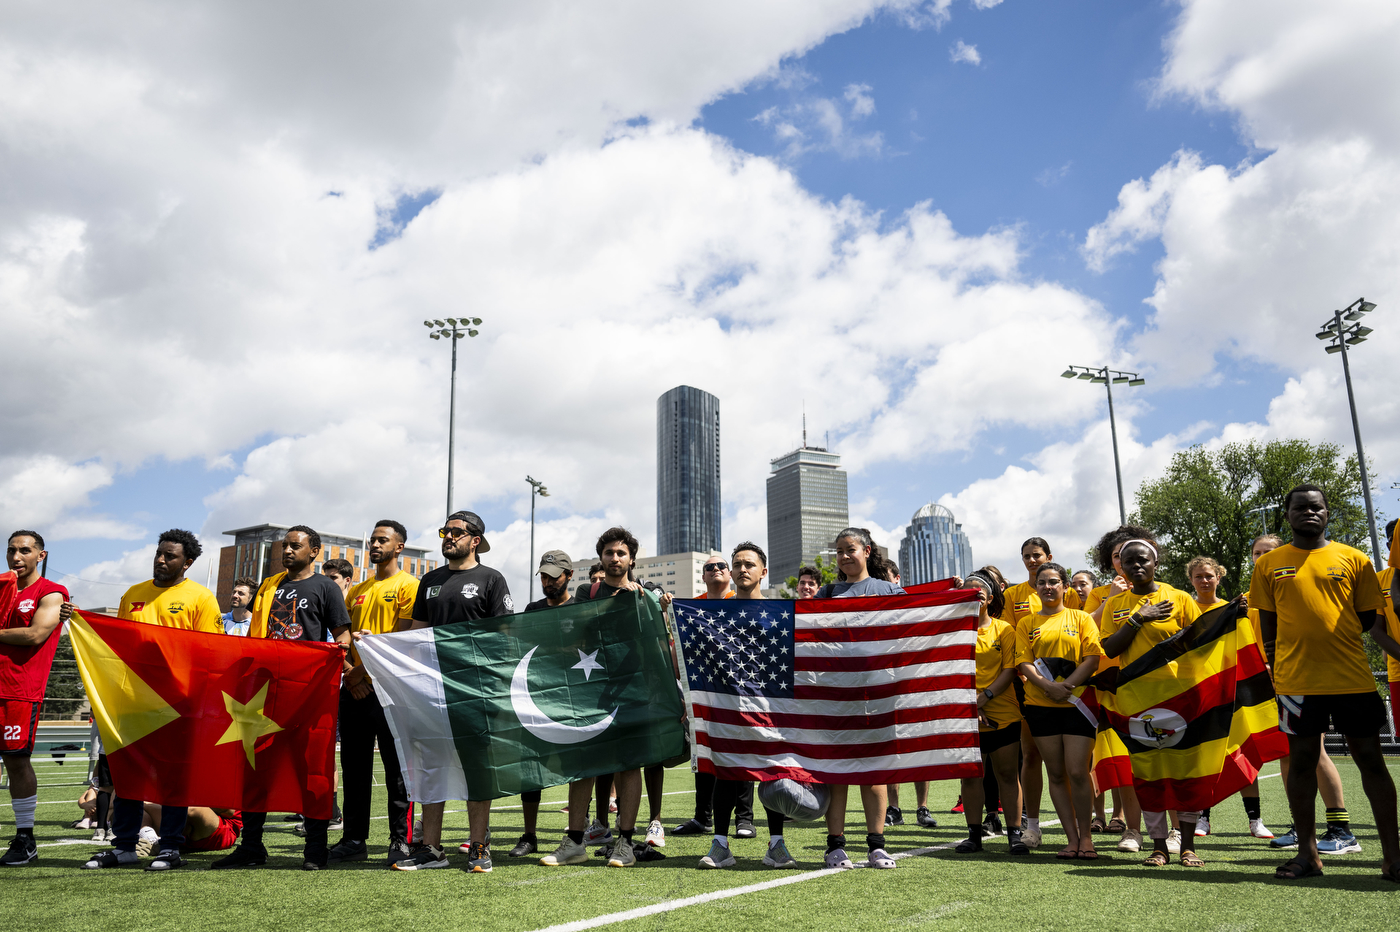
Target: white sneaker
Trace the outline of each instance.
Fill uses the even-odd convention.
[[[1196,824],[1194,833],[1196,837],[1202,837],[1210,835],[1211,831],[1210,822],[1208,818],[1202,817]]]
[[[1042,842],[1042,831],[1037,827],[1032,826],[1025,829],[1022,834],[1022,842],[1029,848],[1033,849],[1039,847]]]
[[[717,840],[713,840],[709,852],[701,858],[697,866],[701,869],[714,869],[732,867],[738,862],[727,845],[723,845]]]
[[[826,868],[833,869],[854,869],[854,864],[843,849],[837,849],[826,853],[824,860]]]
[[[1122,835],[1117,845],[1117,850],[1128,853],[1137,853],[1141,851],[1142,839],[1140,831],[1133,829],[1127,829]]]
[[[869,854],[867,863],[869,867],[880,869],[892,869],[897,867],[897,863],[883,848],[878,848],[871,851]]]
[[[613,836],[610,828],[604,825],[599,820],[594,819],[585,832],[584,841],[584,845],[591,845],[608,840],[612,839]]]
[[[575,843],[566,835],[562,842],[554,852],[540,859],[541,866],[557,866],[583,864],[588,863],[589,859],[587,848],[582,843]]]
[[[1249,829],[1252,836],[1257,838],[1266,839],[1271,839],[1275,837],[1273,833],[1265,826],[1261,819],[1251,819],[1249,822]]]
[[[1174,854],[1179,854],[1181,850],[1181,835],[1179,829],[1171,829],[1166,839],[1166,844],[1168,852]]]
[[[649,846],[660,848],[666,845],[664,828],[660,820],[652,820],[649,825],[647,831],[645,841]]]

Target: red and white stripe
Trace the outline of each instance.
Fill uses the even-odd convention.
[[[791,778],[807,782],[866,785],[977,776],[981,771],[975,686],[975,647],[979,605],[973,592],[958,590],[905,596],[795,601],[795,687],[792,699],[768,699],[697,690],[689,691],[698,768],[724,779],[763,780]]]

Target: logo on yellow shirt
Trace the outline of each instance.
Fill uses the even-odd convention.
[[[1273,571],[1273,579],[1279,580],[1297,577],[1297,567],[1281,567]]]
[[[1347,578],[1344,567],[1332,566],[1327,569],[1328,578],[1338,581],[1345,581]]]
[[[1030,609],[1030,602],[1028,599],[1023,601],[1018,601],[1014,603],[1014,611],[1019,612],[1028,612]]]
[[[397,590],[387,592],[382,596],[382,600],[391,604],[396,601],[398,594]]]
[[[167,610],[172,616],[183,612],[186,604],[181,601],[175,601],[170,603]]]
[[[1113,614],[1113,620],[1118,621],[1128,617],[1134,612],[1131,608],[1125,609],[1115,610]]]
[[[362,593],[362,595],[358,595],[354,603],[355,607],[360,605],[365,601],[365,597]]]
[[[143,601],[132,602],[130,611],[135,612],[139,612],[143,610],[146,603]]]

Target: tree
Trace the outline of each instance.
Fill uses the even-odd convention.
[[[1250,552],[1253,540],[1262,533],[1276,534],[1287,541],[1292,537],[1281,507],[1285,493],[1300,483],[1314,483],[1325,490],[1332,510],[1328,538],[1370,552],[1369,527],[1362,502],[1359,469],[1355,455],[1342,460],[1338,445],[1287,439],[1266,442],[1231,443],[1210,451],[1199,444],[1176,454],[1160,479],[1145,481],[1138,490],[1136,508],[1128,522],[1150,528],[1164,547],[1157,578],[1192,593],[1184,568],[1193,557],[1200,555],[1215,557],[1228,570],[1222,593],[1227,598],[1247,589],[1251,574]]]
[[[815,559],[814,566],[818,571],[821,585],[833,583],[837,580],[837,572],[835,562],[825,562],[819,554]],[[783,598],[794,598],[797,592],[798,578],[794,576],[789,576],[779,594]]]

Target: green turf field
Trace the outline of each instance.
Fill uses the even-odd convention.
[[[614,923],[609,929],[717,930],[838,928],[846,932],[882,929],[1135,929],[1240,932],[1314,925],[1331,929],[1386,929],[1400,921],[1400,886],[1379,879],[1379,851],[1357,772],[1347,759],[1337,759],[1363,854],[1328,859],[1325,877],[1290,884],[1273,880],[1272,869],[1288,857],[1249,837],[1238,798],[1215,808],[1215,834],[1199,846],[1205,869],[1143,869],[1137,856],[1117,854],[1104,835],[1105,858],[1092,865],[1056,861],[1052,854],[1064,841],[1057,829],[1047,830],[1045,845],[1028,859],[1008,859],[1004,839],[991,839],[984,855],[956,856],[950,846],[965,835],[961,816],[948,814],[957,792],[955,783],[935,783],[930,797],[941,827],[930,831],[912,825],[912,786],[901,794],[911,825],[888,830],[889,850],[939,849],[902,858],[894,871],[820,872],[825,830],[817,823],[789,826],[787,840],[802,869],[782,872],[761,866],[767,838],[732,842],[741,865],[721,872],[694,869],[710,838],[669,839],[666,860],[619,870],[596,865],[550,869],[504,857],[521,830],[519,801],[502,799],[494,824],[497,865],[489,876],[464,873],[465,855],[451,854],[454,869],[408,873],[388,871],[377,858],[312,875],[299,871],[301,844],[288,823],[269,821],[268,846],[273,859],[267,869],[218,873],[206,869],[220,854],[193,854],[189,867],[166,875],[127,869],[87,872],[77,868],[95,848],[85,831],[70,829],[86,770],[81,758],[61,766],[40,757],[40,802],[36,832],[41,847],[38,865],[0,873],[0,914],[42,930],[99,929],[121,924],[146,930],[385,929],[465,928],[525,931],[566,923],[589,929],[602,917],[783,879],[796,883],[707,900]],[[691,815],[693,777],[683,768],[668,772],[664,821],[669,828]],[[562,788],[546,792],[541,814],[542,843],[551,851],[565,825]],[[1263,820],[1278,831],[1288,823],[1279,780],[1276,776],[1263,781]],[[461,803],[449,805],[445,840],[466,840],[466,817]],[[382,816],[374,824],[371,853],[380,855],[387,840]],[[852,855],[863,854],[863,832],[851,831]],[[7,800],[0,810],[6,840],[12,825]]]

